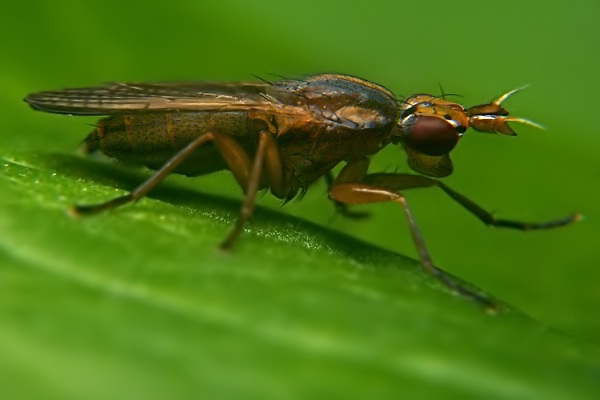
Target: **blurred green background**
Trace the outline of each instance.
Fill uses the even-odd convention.
[[[339,1],[270,2],[218,1],[128,2],[108,0],[101,2],[22,2],[4,6],[1,19],[0,108],[0,152],[3,157],[0,252],[3,260],[0,297],[0,371],[8,386],[23,398],[50,392],[46,398],[100,398],[131,390],[127,398],[169,395],[182,398],[192,392],[226,398],[248,392],[225,389],[231,384],[277,398],[338,394],[347,398],[364,393],[390,394],[404,387],[408,394],[464,398],[490,394],[485,382],[495,382],[500,393],[532,398],[543,391],[525,378],[519,384],[486,370],[510,346],[519,354],[521,329],[549,327],[570,337],[564,347],[548,338],[548,350],[537,349],[553,363],[578,346],[595,350],[600,343],[600,255],[598,125],[600,3],[594,1],[546,2],[407,2],[373,1],[363,4]],[[500,217],[536,221],[583,212],[584,222],[560,230],[526,233],[487,228],[439,192],[424,189],[407,194],[437,265],[519,309],[534,320],[519,315],[492,319],[446,292],[435,293],[433,302],[402,291],[424,285],[420,275],[394,275],[394,262],[418,267],[393,253],[416,257],[401,211],[395,204],[370,207],[372,219],[358,222],[336,217],[320,183],[303,200],[282,206],[268,195],[259,200],[260,209],[233,256],[224,261],[213,250],[235,218],[240,191],[225,173],[194,180],[173,176],[155,198],[141,201],[136,207],[80,222],[65,217],[64,208],[76,201],[97,201],[111,197],[143,178],[144,172],[128,172],[70,156],[95,120],[34,113],[20,100],[30,92],[114,81],[243,80],[280,75],[292,77],[332,71],[359,76],[383,85],[399,96],[420,92],[438,93],[440,84],[467,106],[485,102],[513,88],[532,83],[531,87],[510,99],[505,106],[516,115],[544,124],[545,132],[518,125],[518,138],[468,132],[453,154],[455,173],[444,181]],[[372,171],[407,169],[402,151],[390,147],[373,159]],[[416,337],[424,353],[399,367],[390,355],[410,350]],[[461,340],[460,329],[470,328],[485,344],[469,351],[469,333]],[[388,268],[347,267],[371,257]],[[468,358],[450,356],[447,349],[464,347]],[[332,247],[355,255],[347,263]],[[280,351],[281,344],[303,344],[292,351]],[[349,248],[373,251],[362,259]],[[279,372],[281,381],[267,383],[266,376]],[[330,231],[350,232],[356,242],[344,237]],[[505,372],[519,364],[504,359]],[[201,350],[196,347],[210,338],[215,341]],[[459,336],[439,335],[444,328]],[[355,345],[365,340],[364,355]],[[225,262],[235,273],[221,271]],[[32,379],[41,385],[19,385]],[[443,365],[438,360],[461,360]]]

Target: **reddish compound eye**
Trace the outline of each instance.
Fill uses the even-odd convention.
[[[448,121],[437,117],[425,116],[416,116],[404,124],[403,143],[412,149],[426,155],[437,156],[448,154],[456,145],[460,136],[458,127],[456,127]]]

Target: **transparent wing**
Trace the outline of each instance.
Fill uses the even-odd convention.
[[[284,88],[273,86],[266,82],[239,82],[223,83],[201,82],[171,82],[169,83],[117,83],[105,86],[39,92],[26,97],[25,100],[33,109],[53,113],[80,115],[106,115],[169,111],[245,111],[252,110],[276,113],[292,113],[292,110],[276,98],[286,98],[294,94],[281,92],[281,96],[277,96],[278,92],[286,91]]]

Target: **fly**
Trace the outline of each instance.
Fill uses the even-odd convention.
[[[35,110],[62,114],[104,116],[83,143],[87,153],[99,151],[117,159],[146,166],[157,172],[130,193],[99,204],[73,206],[73,212],[78,215],[94,214],[135,201],[143,197],[171,173],[197,176],[225,169],[230,170],[245,194],[238,222],[220,246],[230,250],[253,212],[257,191],[268,188],[278,199],[289,200],[305,190],[322,176],[329,182],[329,197],[343,214],[352,217],[361,215],[347,209],[348,205],[384,202],[396,202],[402,206],[423,268],[451,289],[482,304],[489,310],[496,309],[493,300],[465,286],[435,266],[403,192],[408,189],[434,186],[439,188],[485,224],[522,230],[546,229],[566,225],[577,220],[578,215],[540,223],[532,223],[498,219],[469,199],[450,188],[440,180],[454,172],[450,153],[468,128],[483,132],[516,135],[509,122],[539,126],[525,119],[510,116],[501,103],[520,89],[511,91],[490,102],[468,108],[439,96],[415,94],[400,102],[388,89],[368,81],[346,75],[322,74],[299,80],[218,83],[206,82],[140,83],[119,83],[107,86],[47,91],[29,95],[25,100]],[[368,173],[369,158],[388,144],[398,144],[405,150],[410,168],[419,174],[397,173]],[[336,178],[331,175],[331,169],[341,163],[346,163]]]

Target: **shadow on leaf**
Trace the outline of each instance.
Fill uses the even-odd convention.
[[[316,242],[323,244],[321,248],[328,252],[350,258],[364,266],[372,268],[381,268],[387,266],[392,266],[406,271],[419,270],[419,276],[440,288],[445,288],[431,276],[421,271],[417,261],[409,257],[383,249],[350,236],[308,221],[257,205],[253,215],[253,226],[259,234],[275,229],[280,229],[283,237],[288,236],[288,241],[301,242],[293,239],[295,235],[309,236]],[[65,177],[89,180],[102,185],[124,190],[132,190],[149,177],[149,172],[143,168],[132,168],[122,164],[101,162],[75,155],[54,153],[28,153],[21,156],[22,165],[39,170],[50,170]],[[148,197],[170,204],[195,210],[209,210],[216,215],[225,217],[230,215],[237,216],[240,209],[240,201],[201,192],[168,180],[161,183],[149,193]],[[293,232],[288,231],[293,227]]]

